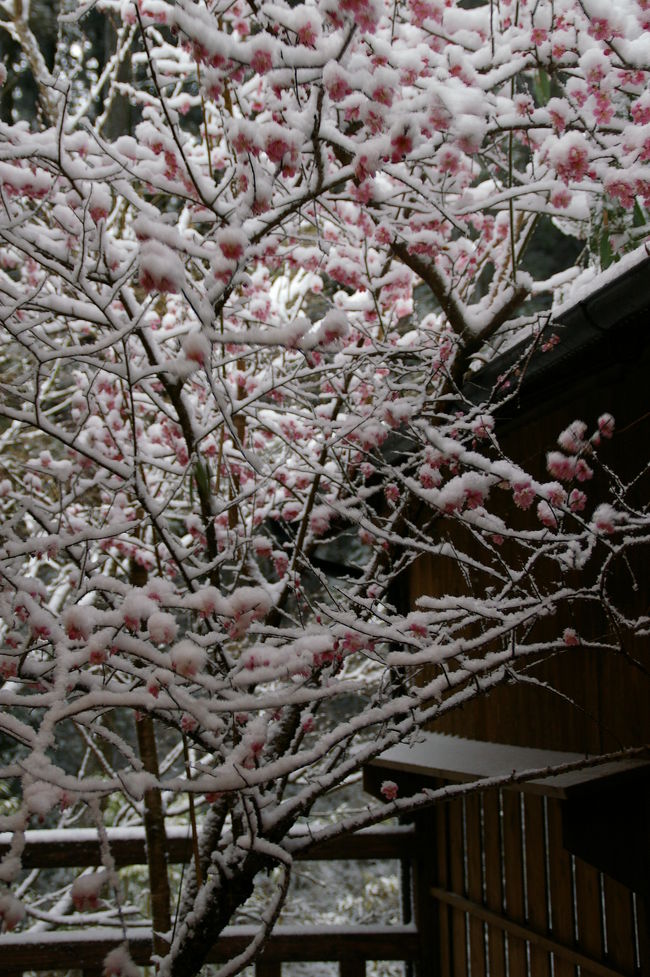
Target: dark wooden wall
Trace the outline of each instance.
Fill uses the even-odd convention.
[[[650,638],[628,633],[624,635],[625,652],[618,654],[579,647],[567,648],[554,657],[536,665],[529,673],[563,694],[564,699],[549,690],[519,684],[501,687],[436,722],[433,729],[473,738],[533,747],[595,753],[650,742]],[[551,479],[545,470],[546,451],[557,449],[556,437],[573,419],[582,419],[593,431],[599,415],[608,410],[616,419],[616,437],[602,445],[602,459],[625,479],[630,479],[650,461],[650,374],[648,352],[625,349],[625,357],[616,362],[604,363],[588,377],[575,376],[575,381],[555,384],[549,403],[542,398],[519,411],[516,401],[508,407],[508,416],[501,417],[496,431],[505,453],[542,481]],[[419,595],[480,592],[483,582],[475,572],[464,576],[450,560],[422,558],[412,566],[403,596],[412,608]],[[650,546],[647,552],[637,552],[632,569],[620,560],[608,581],[610,592],[628,609],[650,614]],[[555,618],[538,626],[539,637],[561,635],[565,627],[572,627],[586,639],[611,636],[611,621],[593,605],[565,608]],[[586,485],[591,505],[610,499],[605,478],[597,477]],[[508,519],[523,517],[512,505],[510,493],[494,491],[492,496]],[[472,545],[458,525],[447,519],[443,531],[471,553]],[[648,470],[635,486],[636,503],[650,504],[650,474]],[[528,525],[540,526],[533,514]],[[589,580],[589,567],[583,577]]]

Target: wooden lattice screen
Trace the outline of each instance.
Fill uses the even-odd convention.
[[[439,953],[438,969],[443,977],[605,977],[650,974],[650,959],[641,960],[643,914],[639,899],[629,890],[563,848],[561,802],[551,797],[497,790],[458,799],[441,807],[434,820],[436,856],[430,860],[436,877],[430,891],[436,905],[435,915]]]
[[[414,863],[413,907],[422,943],[419,977],[641,977],[650,974],[650,939],[647,910],[650,887],[648,832],[650,809],[650,763],[641,757],[565,772],[498,789],[494,787],[447,799],[417,816],[418,855]],[[580,755],[491,743],[428,732],[416,743],[398,745],[370,762],[364,770],[364,788],[379,796],[384,777],[397,781],[400,797],[428,788],[507,777],[525,769],[542,771],[574,764]]]

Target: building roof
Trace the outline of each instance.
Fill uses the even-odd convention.
[[[538,408],[548,409],[551,403],[575,393],[581,384],[593,382],[594,378],[618,375],[627,367],[650,355],[650,249],[644,245],[581,286],[570,300],[558,308],[540,335],[534,352],[529,355],[530,339],[523,340],[510,348],[468,379],[463,389],[466,398],[476,405],[497,400],[516,384],[518,417]],[[554,334],[560,339],[555,345],[548,342]]]

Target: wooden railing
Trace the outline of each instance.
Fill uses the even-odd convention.
[[[407,922],[402,925],[370,926],[277,926],[255,966],[256,977],[281,977],[282,962],[338,961],[340,977],[365,977],[367,961],[418,961],[420,956],[420,937],[415,924]],[[46,930],[5,934],[0,937],[0,973],[5,977],[17,977],[28,971],[78,970],[86,977],[101,977],[104,958],[111,950],[124,942],[124,932],[119,928],[95,927],[85,930]],[[407,865],[417,854],[419,840],[412,826],[368,830],[333,840],[312,849],[307,855],[297,852],[296,860],[342,860],[397,859],[405,864],[405,878],[411,878]],[[22,860],[24,868],[56,869],[100,865],[101,861],[98,839],[95,830],[29,831]],[[117,829],[108,830],[112,855],[118,867],[146,864],[146,849],[142,829]],[[208,955],[207,962],[225,962],[243,951],[257,930],[254,925],[229,926],[220,936]],[[152,952],[152,933],[143,926],[126,930],[130,953],[135,963],[146,966],[150,963]],[[191,841],[184,829],[169,827],[167,842],[169,863],[182,863],[191,859]],[[7,851],[9,838],[0,834],[0,858]],[[406,919],[411,919],[409,899],[406,906]]]
[[[459,797],[416,815],[412,826],[373,829],[335,839],[294,857],[299,860],[397,859],[402,863],[403,923],[395,926],[277,926],[255,966],[256,977],[281,977],[283,961],[337,961],[341,977],[365,977],[367,961],[404,960],[419,977],[546,977],[643,977],[650,974],[650,877],[647,848],[624,844],[626,827],[634,816],[641,822],[644,840],[650,820],[650,762],[624,762]],[[379,798],[385,778],[396,779],[401,797],[422,789],[522,769],[556,767],[573,756],[429,734],[417,745],[396,747],[365,767],[364,788]],[[100,977],[105,954],[125,939],[119,928],[102,930],[27,932],[0,936],[0,976],[17,977],[27,971],[77,969],[87,977]],[[99,845],[94,831],[28,832],[24,868],[58,868],[100,865]],[[109,833],[112,854],[118,867],[146,863],[143,831],[113,828]],[[248,925],[226,928],[209,954],[208,961],[223,962],[244,951],[256,929]],[[179,863],[191,859],[191,843],[184,830],[168,829],[168,861]],[[151,935],[144,927],[126,933],[135,962],[146,965],[152,956]],[[9,839],[0,836],[0,857],[6,852]],[[613,825],[620,840],[608,838],[607,826]]]

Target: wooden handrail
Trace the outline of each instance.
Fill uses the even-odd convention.
[[[305,851],[299,848],[306,834],[296,832],[289,836],[289,848],[294,847],[296,860],[336,860],[397,859],[413,857],[416,851],[416,836],[411,826],[368,829],[317,844]],[[71,829],[49,830],[26,831],[26,844],[22,856],[23,868],[55,868],[96,866],[102,864],[96,830],[92,829]],[[146,864],[146,850],[144,832],[142,828],[108,828],[107,832],[113,857],[118,867]],[[186,828],[169,826],[167,830],[167,850],[169,863],[181,863],[191,860],[191,839]],[[0,833],[0,858],[9,851],[10,835]]]
[[[274,929],[260,959],[267,962],[293,962],[369,960],[416,960],[419,952],[419,937],[415,926],[304,926],[299,927],[279,926]],[[71,968],[92,971],[101,968],[107,953],[124,942],[121,930],[95,927],[83,932],[49,932],[6,934],[2,937],[2,971],[53,970]],[[244,950],[256,932],[256,926],[244,925],[226,928],[208,955],[207,962],[224,962]],[[134,927],[126,931],[130,953],[136,965],[150,964],[152,949],[151,932]]]
[[[279,977],[282,962],[337,961],[341,977],[359,977],[364,974],[366,960],[417,960],[420,952],[420,938],[416,926],[277,926],[256,965],[256,977]],[[88,977],[101,974],[104,959],[110,951],[124,942],[124,935],[119,928],[93,927],[86,930],[56,930],[5,934],[2,938],[2,973],[16,977],[28,970],[80,969]],[[326,860],[403,859],[415,857],[418,841],[414,827],[406,826],[372,828],[304,848],[310,836],[299,829],[290,834],[287,846],[298,860]],[[101,864],[98,836],[94,828],[27,831],[21,860],[24,868],[44,868],[87,867]],[[117,867],[146,864],[146,844],[143,828],[107,828],[112,856]],[[248,946],[256,931],[255,926],[233,926],[226,929],[208,955],[207,962],[224,962],[239,954]],[[167,827],[167,849],[170,862],[188,862],[192,856],[191,838],[186,828],[172,825]],[[135,927],[127,931],[130,954],[137,964],[149,966],[153,950],[151,932],[145,927]],[[0,858],[9,849],[10,835],[0,833]]]

